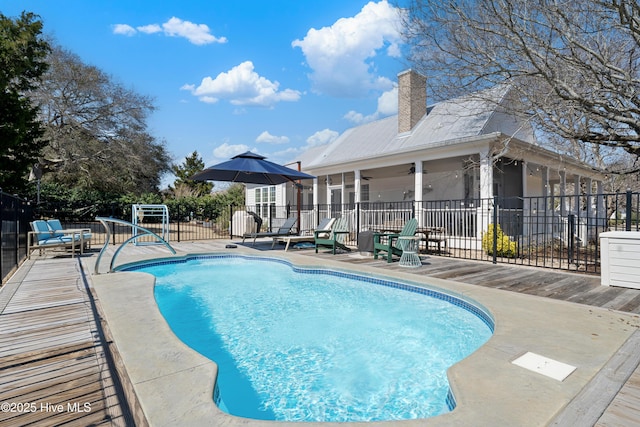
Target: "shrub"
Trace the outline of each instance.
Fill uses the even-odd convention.
[[[516,258],[517,252],[517,242],[510,240],[509,236],[505,235],[501,229],[500,225],[497,225],[496,231],[497,237],[496,252],[496,256]],[[489,223],[488,230],[483,234],[482,241],[482,249],[489,255],[493,255],[493,245],[494,225]]]

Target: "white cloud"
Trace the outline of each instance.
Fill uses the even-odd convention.
[[[289,138],[285,136],[277,136],[271,135],[268,131],[264,131],[256,138],[256,142],[259,143],[282,144],[287,143],[289,142]]]
[[[346,120],[355,124],[361,124],[365,122],[364,117],[364,115],[353,110],[351,110],[348,112],[342,117],[346,119]]]
[[[280,91],[278,81],[273,82],[261,76],[254,71],[254,64],[250,61],[245,61],[227,72],[223,72],[214,78],[208,76],[203,78],[199,86],[192,90],[193,85],[184,85],[182,89],[189,90],[202,101],[212,103],[222,99],[227,99],[231,104],[241,106],[257,106],[270,107],[281,101],[298,101],[301,95],[299,91],[288,89]]]
[[[249,147],[244,144],[240,144],[232,145],[225,142],[217,147],[213,151],[213,155],[216,160],[222,161],[227,160],[236,155],[249,151]]]
[[[331,142],[338,138],[339,134],[338,132],[328,129],[324,129],[316,132],[312,135],[306,140],[308,146],[316,146],[330,143]]]
[[[124,24],[115,24],[113,27],[113,33],[115,34],[128,36],[132,36],[136,34],[136,30],[132,27],[130,25]]]
[[[292,159],[298,156],[301,151],[300,147],[295,147],[287,146],[287,148],[279,151],[275,151],[267,153],[262,152],[261,154],[265,156],[267,160],[281,165],[284,165],[290,168],[296,169],[297,165],[294,163],[292,163]]]
[[[205,103],[213,104],[218,102],[218,99],[214,97],[205,96],[201,96],[203,97],[200,97],[200,100]]]
[[[176,17],[172,17],[166,22],[162,24],[151,24],[140,26],[134,28],[127,24],[117,24],[113,26],[113,34],[132,36],[139,32],[147,34],[152,34],[161,32],[167,36],[172,37],[183,37],[193,44],[197,45],[201,45],[213,43],[227,43],[226,37],[216,37],[211,34],[209,27],[205,24],[196,24],[189,21],[182,20]]]
[[[386,116],[398,113],[398,89],[399,88],[395,87],[390,90],[383,93],[378,99],[378,105],[377,112],[382,116]]]
[[[156,24],[149,24],[151,25],[139,26],[136,29],[141,32],[148,34],[152,34],[160,32],[162,32],[162,28],[160,25]]]
[[[401,31],[400,9],[395,8],[384,0],[377,3],[371,2],[365,5],[359,13],[353,17],[340,19],[331,26],[318,29],[310,29],[302,40],[293,40],[292,46],[301,48],[311,72],[310,76],[315,91],[333,96],[358,97],[365,95],[371,90],[389,90],[394,82],[388,79],[376,76],[373,59],[379,54],[386,50],[386,55],[396,57],[400,55]]]
[[[355,124],[361,124],[366,123],[394,114],[398,114],[398,90],[396,86],[392,89],[382,93],[382,95],[378,98],[377,109],[374,113],[366,116],[361,113],[352,110],[344,115],[345,119]]]
[[[170,20],[161,25],[165,34],[174,37],[184,37],[194,44],[199,45],[207,44],[216,42],[219,43],[226,43],[227,39],[223,37],[218,38],[210,34],[210,28],[205,24],[195,24],[191,22],[182,20],[173,16]]]

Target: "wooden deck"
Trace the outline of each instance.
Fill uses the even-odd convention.
[[[385,260],[374,260],[370,257],[359,257],[355,254],[337,254],[335,258],[350,263],[358,263],[385,270],[400,270],[417,274],[509,291],[550,298],[628,312],[640,314],[640,290],[614,287],[600,286],[600,276],[571,273],[549,269],[499,264],[495,265],[488,262],[460,260],[432,255],[422,255],[422,267],[414,269],[400,267],[397,262],[388,265]],[[322,256],[332,256],[329,254],[318,254]],[[309,255],[314,251],[308,251]]]
[[[106,341],[77,259],[48,257],[43,260],[37,257],[21,268],[0,291],[0,402],[35,403],[35,411],[25,412],[23,407],[19,412],[0,412],[0,426],[18,426],[27,425],[50,426],[63,424],[71,426],[119,426],[134,425],[133,418],[111,360],[105,350]],[[304,250],[297,253],[315,257],[325,257],[351,264],[365,264],[387,275],[395,270],[539,296],[640,314],[640,290],[601,287],[598,277],[527,267],[499,265],[427,255],[422,257],[422,267],[415,269],[401,268],[396,261],[391,264],[355,253],[330,254]],[[640,372],[637,368],[595,426],[640,425]],[[180,252],[207,252],[224,248],[225,241],[200,242],[172,244]],[[158,246],[143,246],[132,250],[141,253],[155,253],[165,257],[169,252]],[[271,249],[271,241],[255,244],[256,251],[265,256]],[[87,266],[93,267],[94,253],[83,258]]]
[[[21,277],[12,278],[3,288],[0,295],[0,402],[3,406],[0,412],[0,426],[96,426],[120,426],[133,425],[128,419],[128,408],[118,390],[118,379],[113,377],[104,348],[104,342],[85,283],[80,273],[78,260],[69,258],[49,258],[25,265],[18,273]]]

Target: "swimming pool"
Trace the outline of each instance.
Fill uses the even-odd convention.
[[[494,321],[485,310],[459,297],[430,289],[338,271],[295,268],[285,261],[243,256],[206,256],[133,267],[127,269],[150,272],[157,277],[156,298],[160,309],[172,329],[181,340],[218,364],[217,401],[222,409],[232,414],[251,418],[299,421],[366,421],[423,418],[446,412],[453,406],[446,377],[446,369],[475,350],[491,336]]]

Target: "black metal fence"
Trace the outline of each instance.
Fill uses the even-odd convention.
[[[8,276],[13,272],[26,257],[27,253],[27,233],[29,229],[29,223],[33,217],[32,207],[28,202],[15,196],[0,191],[0,219],[1,223],[0,236],[1,243],[0,254],[0,277],[3,283]]]
[[[450,200],[415,202],[338,204],[301,207],[299,222],[301,229],[312,229],[319,219],[327,216],[338,217],[345,216],[349,219],[351,244],[358,245],[358,235],[364,231],[399,231],[408,218],[417,218],[424,252],[436,253],[440,256],[551,268],[590,273],[600,273],[600,257],[599,236],[602,232],[614,230],[640,231],[640,193],[627,192],[614,194],[590,194],[561,196]],[[281,224],[287,216],[282,208],[273,207],[262,221],[276,225]],[[233,235],[240,235],[251,228],[252,219],[248,216],[233,227]]]
[[[350,244],[357,247],[359,234],[366,231],[399,230],[408,218],[417,218],[423,236],[422,251],[440,256],[551,268],[599,274],[600,268],[599,234],[611,230],[640,231],[640,193],[628,193],[567,196],[450,200],[416,202],[376,203],[363,202],[359,203],[301,206],[231,206],[212,212],[195,212],[176,206],[170,207],[170,223],[162,225],[157,218],[140,218],[142,226],[160,234],[163,227],[168,227],[169,241],[190,241],[237,237],[257,230],[264,231],[275,230],[290,216],[298,217],[298,232],[312,230],[323,217],[348,217]],[[100,224],[89,218],[78,217],[77,212],[90,212],[96,216],[105,216],[132,221],[130,204],[112,204],[98,207],[39,207],[36,216],[61,219],[66,227],[92,228],[94,245],[103,244],[105,234]],[[131,227],[115,226],[111,243],[121,243],[131,236]],[[3,253],[5,236],[3,219]],[[13,234],[8,239],[20,239]]]
[[[106,232],[101,224],[94,217],[109,217],[137,223],[161,236],[165,235],[165,227],[168,234],[166,240],[170,241],[190,241],[229,238],[230,219],[236,209],[228,206],[216,213],[206,212],[197,212],[178,206],[169,206],[169,224],[163,224],[161,217],[146,215],[132,218],[132,205],[125,203],[113,203],[89,206],[79,203],[66,205],[51,203],[37,207],[35,217],[46,219],[55,218],[60,220],[65,228],[77,228],[90,229],[92,233],[92,245],[103,245],[106,237]],[[132,230],[130,226],[112,224],[111,244],[120,244],[132,236]],[[150,238],[143,238],[141,242],[146,242]]]

